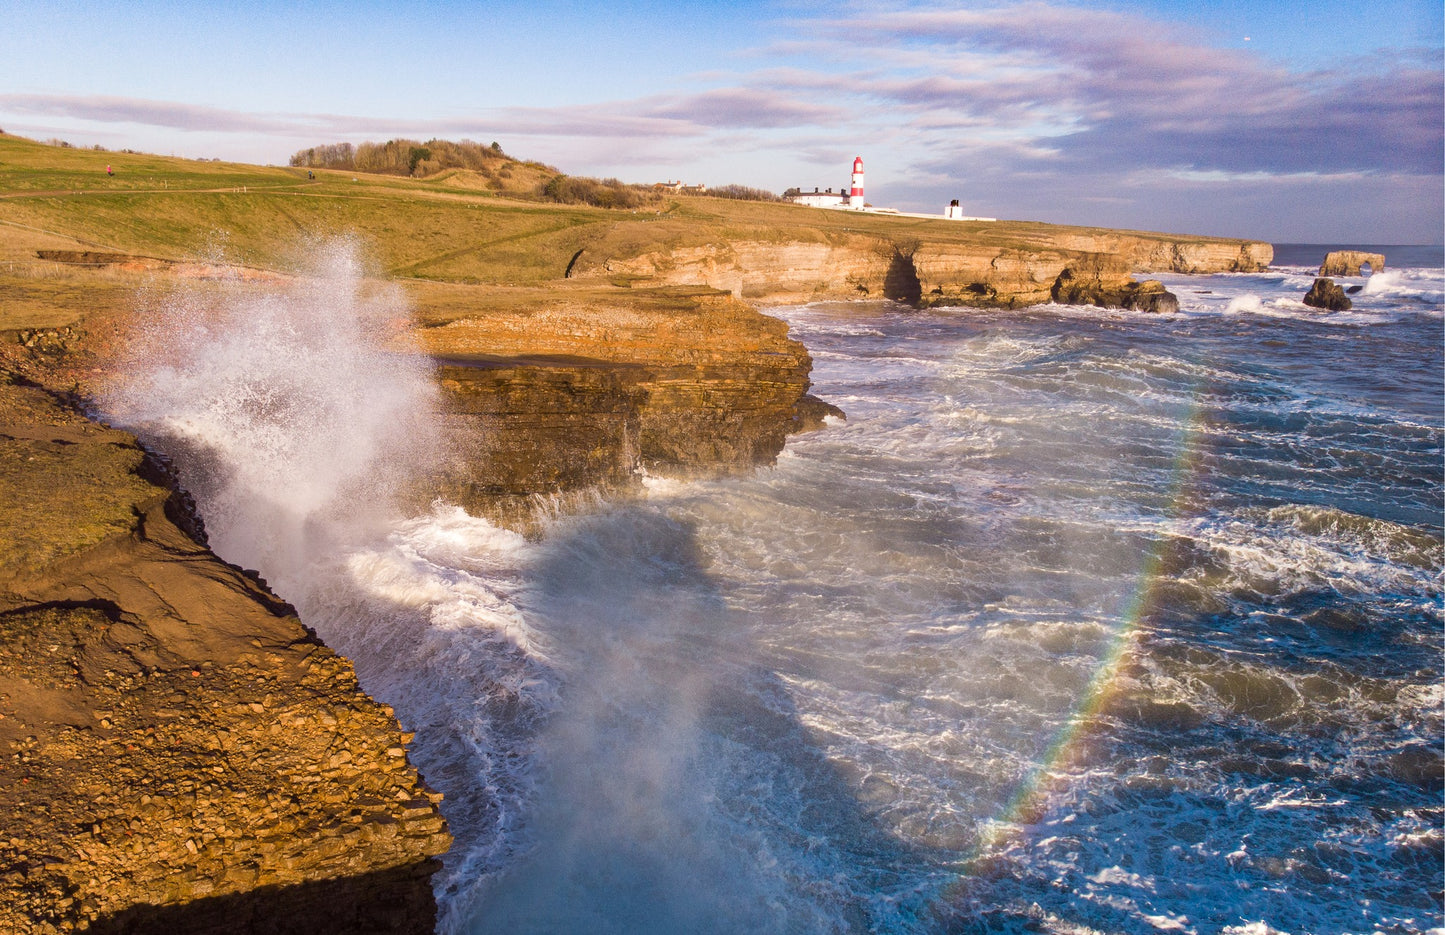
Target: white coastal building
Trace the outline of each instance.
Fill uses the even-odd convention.
[[[810,192],[799,191],[787,197],[794,203],[814,207],[859,210],[867,209],[864,196],[864,171],[862,158],[858,156],[854,160],[849,187],[836,192],[831,188],[821,191],[816,187]]]
[[[840,192],[836,193],[830,188],[825,191],[816,188],[811,192],[801,192],[792,196],[790,200],[798,204],[814,207],[831,208],[846,207],[847,196]]]
[[[996,221],[996,218],[971,216],[966,215],[958,199],[953,199],[945,209],[943,215],[946,219],[970,221]]]
[[[812,207],[859,211],[903,217],[937,219],[941,216],[904,212],[888,208],[876,208],[866,204],[864,196],[864,172],[863,161],[860,155],[854,159],[849,188],[835,191],[831,188],[822,191],[815,187],[811,192],[790,189],[784,197],[793,203]],[[941,215],[943,219],[970,221],[995,221],[996,218],[970,216],[965,214],[958,199],[953,199]]]

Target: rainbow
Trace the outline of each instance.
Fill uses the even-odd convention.
[[[1165,551],[1173,535],[1158,536],[1143,560],[1134,588],[1121,606],[1116,627],[1086,687],[1036,765],[1029,771],[997,817],[987,823],[958,877],[943,888],[933,904],[942,909],[962,902],[974,883],[990,877],[999,851],[1020,838],[1047,813],[1051,804],[1069,788],[1070,778],[1083,765],[1095,724],[1122,692],[1119,676],[1139,645],[1144,623],[1156,609],[1165,565]],[[1192,490],[1190,481],[1197,476],[1203,450],[1198,386],[1190,396],[1193,401],[1176,435],[1176,456],[1171,469],[1166,514],[1171,533],[1179,530]]]

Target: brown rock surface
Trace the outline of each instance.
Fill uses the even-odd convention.
[[[1385,258],[1382,254],[1347,250],[1329,252],[1320,266],[1318,276],[1323,277],[1345,276],[1356,277],[1363,275],[1363,266],[1368,263],[1372,273],[1379,273],[1385,269]]]
[[[749,300],[781,303],[847,298],[892,298],[919,304],[1013,308],[1057,300],[1053,287],[1065,270],[1091,268],[1110,271],[1102,293],[1157,292],[1132,283],[1131,272],[1166,271],[1188,273],[1262,270],[1272,261],[1273,249],[1268,243],[1136,234],[1126,232],[1038,225],[1011,231],[1005,241],[932,238],[928,228],[909,228],[894,239],[861,233],[836,235],[830,240],[809,242],[741,240],[649,249],[633,254],[581,259],[572,273],[573,277],[614,278],[621,276],[640,284],[707,285]],[[1121,302],[1094,302],[1084,295],[1078,302],[1121,306]],[[916,300],[907,279],[916,280]]]
[[[782,450],[787,434],[819,425],[818,402],[806,396],[811,360],[804,346],[788,337],[786,325],[731,297],[708,290],[638,291],[578,298],[563,292],[537,304],[432,322],[419,333],[423,347],[439,362],[438,374],[453,416],[453,438],[465,440],[447,492],[462,504],[497,514],[496,506],[593,487],[618,488],[635,482],[640,471],[676,477],[728,473],[771,463]]]
[[[435,910],[428,878],[451,841],[431,795],[406,760],[403,736],[391,711],[361,693],[349,663],[320,644],[284,603],[181,531],[186,507],[131,436],[86,420],[37,387],[0,378],[0,801],[0,931],[320,932],[431,931]]]
[[[1348,310],[1352,308],[1352,302],[1346,295],[1343,289],[1330,278],[1317,278],[1302,300],[1304,304],[1312,307],[1335,311]]]

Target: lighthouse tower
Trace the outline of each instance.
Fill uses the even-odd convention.
[[[853,163],[850,191],[848,201],[848,208],[860,209],[864,207],[864,174],[863,161],[859,155]]]

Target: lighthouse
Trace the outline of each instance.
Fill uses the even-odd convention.
[[[848,201],[848,208],[859,209],[865,207],[864,194],[864,171],[862,158],[859,156],[854,159],[851,177],[850,191]]]

